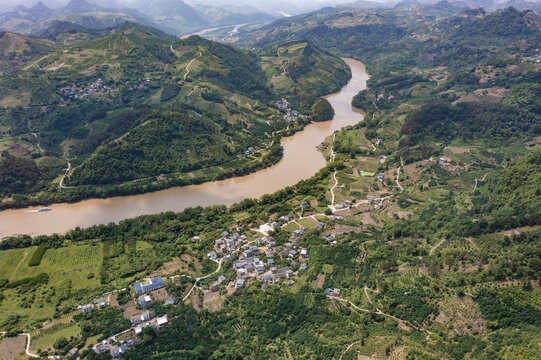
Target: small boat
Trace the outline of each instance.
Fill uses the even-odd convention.
[[[38,212],[41,212],[50,211],[53,209],[48,207],[44,207],[39,209],[38,208]]]

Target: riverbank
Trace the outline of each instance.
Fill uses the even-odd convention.
[[[351,106],[352,97],[365,88],[368,75],[363,64],[355,60],[345,59],[352,71],[352,78],[342,90],[335,94],[326,97],[333,107],[336,114],[332,121],[309,124],[301,131],[292,136],[282,138],[283,156],[282,160],[271,166],[251,174],[224,180],[173,188],[137,195],[86,200],[73,203],[63,203],[52,206],[53,211],[45,213],[35,213],[33,207],[17,210],[7,210],[0,212],[0,237],[4,237],[19,234],[39,235],[65,232],[76,227],[88,227],[94,225],[115,222],[145,214],[154,214],[167,211],[181,211],[189,207],[219,205],[231,205],[239,202],[246,198],[257,198],[295,184],[302,180],[309,178],[326,165],[326,161],[316,147],[329,135],[343,127],[354,125],[363,119],[362,114]]]

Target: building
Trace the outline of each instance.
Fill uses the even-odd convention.
[[[139,324],[145,321],[147,321],[155,317],[157,315],[151,310],[144,310],[141,314],[135,315],[130,318],[130,319],[132,326],[138,325]]]
[[[209,290],[213,292],[215,292],[219,290],[221,283],[218,281],[217,281],[213,283],[209,286]]]
[[[240,288],[244,287],[245,283],[245,279],[237,279],[235,286],[237,289]]]
[[[139,305],[144,306],[152,302],[152,298],[151,296],[147,294],[148,295],[142,295],[138,297],[137,301]]]
[[[327,296],[334,297],[339,297],[341,293],[341,290],[337,288],[331,289],[332,288],[327,288],[325,289],[325,293]]]
[[[97,344],[93,347],[93,351],[97,353],[97,354],[101,354],[107,352],[109,352],[110,348],[110,347],[106,340],[101,341],[103,342]]]
[[[167,315],[163,315],[165,316],[159,317],[157,318],[156,322],[158,327],[160,328],[168,324],[168,322]]]
[[[86,304],[82,306],[81,309],[83,313],[88,313],[92,310],[93,306],[93,304]]]
[[[98,308],[101,308],[99,309],[104,308],[110,306],[110,303],[107,301],[103,301],[98,304]]]
[[[176,297],[172,295],[168,296],[168,297],[165,302],[166,305],[174,305],[176,301]]]
[[[68,358],[73,359],[77,358],[79,355],[79,351],[76,347],[69,350],[68,354]]]
[[[134,283],[134,287],[137,294],[138,295],[144,294],[145,293],[154,291],[164,287],[165,285],[162,277],[157,276],[159,277],[152,278],[147,284],[142,284],[138,282]]]

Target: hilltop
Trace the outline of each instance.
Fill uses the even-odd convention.
[[[275,46],[262,53],[262,66],[270,80],[271,87],[275,92],[285,95],[295,102],[297,106],[304,109],[314,103],[316,99],[324,95],[336,92],[350,79],[351,73],[348,68],[344,66],[341,60],[319,49],[311,43],[306,41],[295,41]]]

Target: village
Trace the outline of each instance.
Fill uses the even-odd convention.
[[[88,86],[84,87],[79,87],[76,85],[67,86],[60,89],[60,90],[64,96],[60,99],[60,103],[81,99],[87,96],[102,93],[107,93],[111,88],[104,84],[103,80],[100,78],[95,81],[95,82]]]
[[[59,101],[60,103],[64,103],[72,101],[84,99],[86,97],[99,94],[104,94],[109,92],[114,89],[104,83],[103,79],[99,78],[97,80],[89,85],[85,85],[73,84],[63,87],[60,90],[63,96]],[[150,86],[151,82],[150,76],[144,79],[135,83],[135,84],[128,82],[125,83],[128,91],[134,91],[144,89]]]
[[[235,278],[228,282],[226,277],[222,275],[218,276],[216,280],[204,286],[199,286],[198,281],[204,278],[197,278],[185,297],[181,300],[169,294],[166,288],[176,276],[168,277],[157,276],[133,283],[129,288],[111,292],[96,298],[93,303],[79,305],[78,309],[84,313],[100,310],[114,305],[109,300],[113,294],[117,294],[122,291],[129,291],[130,295],[135,302],[135,307],[129,316],[130,328],[99,342],[92,347],[93,351],[99,354],[109,353],[113,358],[118,358],[130,348],[140,343],[146,327],[151,327],[156,330],[168,325],[168,315],[157,316],[151,306],[160,303],[165,306],[172,306],[186,300],[195,287],[205,293],[216,293],[222,289],[226,289],[228,294],[244,287],[251,281],[262,282],[261,291],[266,291],[270,285],[278,285],[293,286],[300,273],[307,268],[307,263],[309,255],[308,249],[298,246],[306,229],[300,229],[292,233],[290,241],[279,247],[272,237],[259,232],[250,237],[236,233],[230,234],[225,230],[214,243],[214,249],[207,254],[207,258],[219,264],[223,262],[235,270]],[[280,224],[276,223],[271,224],[277,226],[286,225],[290,221],[289,217],[282,217]],[[70,358],[76,358],[78,353],[75,347],[68,354]],[[197,242],[201,241],[200,237],[194,236],[192,241]],[[280,259],[281,267],[275,264],[276,259]],[[215,273],[221,270],[219,266]]]
[[[297,119],[306,119],[307,117],[308,116],[302,114],[295,110],[291,110],[291,103],[284,98],[280,98],[282,99],[272,102],[271,101],[271,105],[286,112],[283,116],[283,120],[287,121],[288,122],[295,122],[299,120]]]

